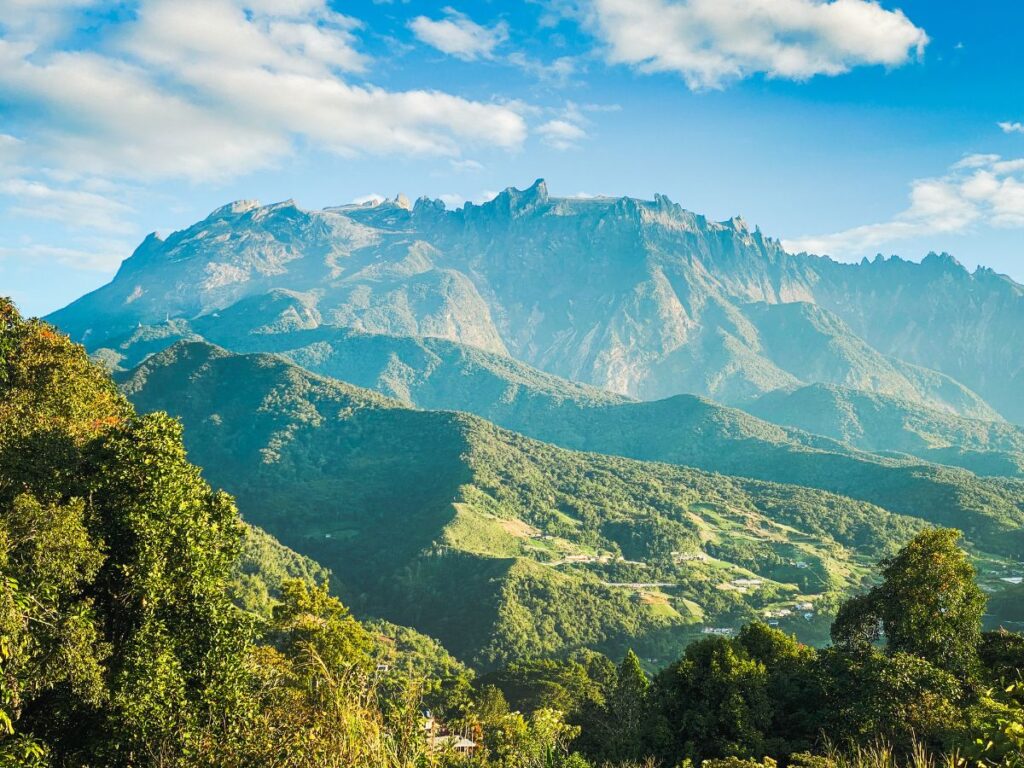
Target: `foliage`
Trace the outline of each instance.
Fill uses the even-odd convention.
[[[238,713],[233,700],[237,668],[249,633],[232,608],[225,591],[242,531],[231,499],[212,491],[185,457],[179,425],[160,413],[140,418],[80,349],[39,321],[22,321],[9,304],[3,303],[0,417],[0,566],[3,570],[0,621],[2,625],[4,721],[9,733],[3,744],[43,743],[55,760],[85,760],[91,754],[111,765],[192,752],[213,731],[231,731]]]
[[[297,551],[332,568],[344,597],[356,610],[434,634],[460,657],[489,669],[529,655],[565,655],[584,647],[619,657],[631,646],[643,657],[674,657],[693,636],[698,622],[741,624],[767,605],[814,593],[824,607],[858,587],[867,570],[863,554],[887,555],[921,527],[918,522],[854,500],[809,489],[715,475],[686,468],[568,451],[519,436],[467,415],[408,410],[375,394],[313,375],[268,355],[231,355],[209,345],[185,342],[155,356],[121,380],[140,410],[167,408],[183,419],[192,455],[239,500],[249,518]],[[760,590],[721,589],[724,583],[754,575],[765,581]],[[632,584],[670,584],[660,595],[628,587]],[[821,637],[821,629],[801,620],[791,628]],[[392,536],[396,520],[401,520],[403,536]]]
[[[974,679],[978,666],[977,652],[981,639],[981,620],[985,607],[985,596],[975,582],[975,570],[966,555],[957,545],[961,533],[947,528],[923,531],[894,557],[883,561],[883,582],[869,593],[847,604],[837,618],[834,634],[835,641],[857,647],[863,647],[876,640],[884,632],[887,648],[894,653],[905,652],[921,657],[937,667],[965,679]]]

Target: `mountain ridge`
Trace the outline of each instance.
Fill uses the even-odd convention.
[[[117,378],[139,411],[166,410],[182,419],[190,455],[205,466],[208,476],[235,494],[247,517],[293,549],[330,568],[355,608],[428,631],[458,653],[487,665],[514,657],[521,651],[562,653],[582,646],[623,650],[626,643],[679,647],[698,632],[701,621],[750,611],[804,592],[849,591],[861,579],[867,556],[882,554],[919,527],[921,522],[833,494],[659,464],[564,450],[512,433],[466,413],[412,410],[386,398],[312,374],[270,354],[235,355],[200,342],[181,342]],[[767,591],[746,598],[730,581],[759,578]],[[655,587],[660,582],[676,582],[674,590]]]
[[[659,195],[655,199],[551,197],[542,182],[524,190],[508,189],[489,202],[450,211],[441,203],[420,198],[410,209],[394,202],[303,211],[291,201],[262,207],[232,205],[165,239],[150,236],[125,263],[112,283],[50,316],[52,320],[93,350],[139,326],[176,318],[189,320],[219,312],[244,299],[284,289],[304,298],[312,322],[396,335],[441,337],[507,355],[562,377],[648,400],[689,390],[734,404],[780,387],[810,384],[765,354],[767,333],[747,306],[760,302],[772,308],[800,302],[817,306],[843,323],[820,349],[840,385],[843,366],[857,368],[845,355],[860,343],[884,358],[940,371],[911,382],[889,369],[871,385],[881,392],[911,394],[922,402],[972,416],[989,413],[973,389],[1010,419],[1024,420],[1024,407],[1013,394],[1024,367],[1013,343],[1024,307],[1020,286],[984,271],[973,274],[938,257],[916,266],[889,261],[843,266],[825,257],[787,254],[777,242],[737,218],[715,223]],[[950,343],[941,348],[915,331],[900,307],[915,303]],[[938,311],[927,304],[929,296],[955,303],[955,290],[933,291],[934,282],[960,285],[974,311]],[[856,292],[860,302],[853,307],[841,299],[846,285]],[[991,319],[988,330],[977,323],[978,308]],[[799,329],[813,329],[813,319],[797,318]]]

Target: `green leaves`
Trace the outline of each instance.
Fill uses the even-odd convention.
[[[979,669],[978,650],[981,639],[981,620],[986,601],[985,596],[975,582],[975,570],[966,554],[958,545],[961,533],[950,529],[931,529],[919,533],[895,556],[883,561],[883,583],[866,594],[847,601],[842,607],[833,626],[833,640],[851,649],[864,649],[879,641],[884,633],[887,648],[894,652],[905,652],[921,657],[938,667],[966,679],[975,679]]]

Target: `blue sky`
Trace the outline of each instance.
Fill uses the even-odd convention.
[[[918,259],[930,250],[948,250],[969,266],[983,263],[1024,282],[1024,45],[1024,2],[985,0],[969,4],[932,0],[540,0],[529,2],[326,2],[322,0],[0,0],[0,292],[13,295],[27,313],[47,313],[106,281],[147,232],[181,229],[231,199],[296,200],[305,207],[322,207],[377,195],[439,196],[453,207],[544,176],[552,193],[651,196],[657,192],[719,220],[738,214],[792,246],[851,260],[880,252]]]

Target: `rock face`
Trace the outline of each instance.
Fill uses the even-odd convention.
[[[646,400],[687,391],[738,404],[770,391],[821,382],[891,395],[966,416],[1024,420],[1024,288],[986,269],[969,273],[949,256],[931,256],[919,265],[893,258],[849,266],[806,254],[792,255],[740,219],[714,223],[657,195],[652,202],[626,198],[567,199],[551,197],[540,180],[526,190],[509,189],[487,203],[449,212],[441,202],[424,199],[305,211],[288,202],[263,207],[250,201],[220,208],[204,220],[163,240],[151,234],[125,263],[111,283],[48,318],[93,350],[110,346],[144,326],[174,321],[247,315],[245,327],[271,333],[333,324],[375,333],[444,338],[514,357],[550,373]]]

